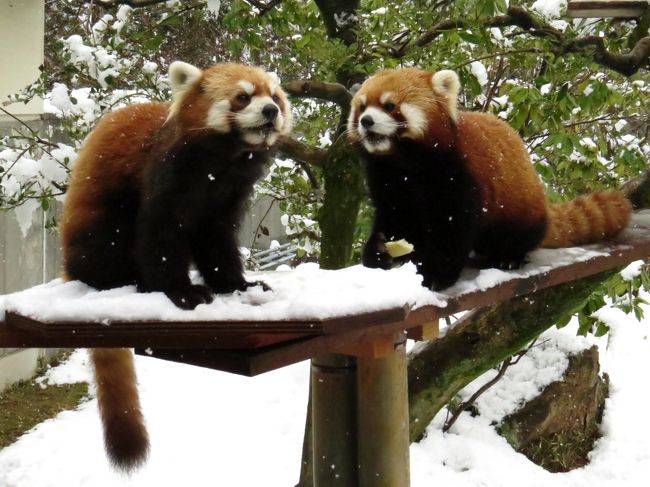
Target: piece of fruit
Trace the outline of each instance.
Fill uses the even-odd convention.
[[[404,238],[396,241],[390,241],[385,243],[386,248],[389,255],[394,258],[400,257],[409,254],[414,251],[414,246],[408,242]]]

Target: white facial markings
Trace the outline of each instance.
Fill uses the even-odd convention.
[[[382,105],[386,103],[394,94],[394,93],[389,91],[389,92],[383,92],[380,98],[380,102]]]
[[[392,117],[376,107],[370,107],[360,114],[358,130],[362,136],[372,133],[379,135],[388,137],[396,133],[398,126],[397,122]],[[367,128],[362,125],[361,120],[365,117],[371,117],[373,124]]]
[[[392,145],[390,140],[386,139],[380,140],[379,142],[373,143],[369,142],[367,139],[362,142],[367,151],[371,153],[378,152],[386,152],[390,150]]]
[[[245,92],[249,95],[253,95],[255,91],[255,85],[252,83],[248,81],[244,80],[240,80],[238,83],[239,86],[243,88]]]
[[[407,132],[402,136],[409,138],[417,138],[423,136],[427,128],[427,120],[424,112],[419,108],[414,105],[407,103],[402,103],[400,106],[400,110],[406,121]]]
[[[278,138],[278,136],[276,133],[272,133],[266,137],[266,143],[269,145],[274,145]]]
[[[206,119],[206,126],[214,129],[222,133],[226,133],[230,131],[230,124],[228,118],[231,106],[229,100],[221,100],[214,103],[209,110]]]
[[[286,134],[290,132],[291,128],[291,117],[290,113],[284,113],[271,97],[266,96],[254,96],[246,107],[234,114],[235,123],[243,132],[242,137],[247,143],[255,145],[265,143],[270,146],[276,142],[279,134]],[[263,114],[263,109],[268,105],[273,105],[277,107],[279,111],[276,117],[270,121]],[[270,126],[266,125],[270,122]]]
[[[359,102],[360,100],[361,105],[365,105],[367,102],[367,96],[365,95],[360,95],[359,98]]]
[[[347,121],[347,129],[349,134],[355,134],[355,126],[356,114],[356,110],[354,106],[352,106]]]
[[[235,117],[239,126],[244,129],[254,128],[258,128],[265,124],[267,120],[263,114],[262,111],[265,106],[270,104],[276,106],[271,97],[267,96],[254,96],[248,105],[237,113]],[[273,122],[274,127],[278,130],[282,127],[283,121],[283,116],[280,111]]]
[[[257,145],[262,144],[265,140],[263,136],[257,133],[248,131],[242,135],[243,140],[248,143],[253,145]]]

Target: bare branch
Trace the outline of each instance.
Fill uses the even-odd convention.
[[[313,98],[333,102],[343,107],[348,107],[352,98],[351,93],[341,84],[307,80],[296,80],[283,84],[283,89],[291,95],[301,98]]]
[[[279,140],[277,146],[280,153],[285,156],[298,162],[321,167],[325,165],[327,158],[327,150],[312,146],[299,141],[288,136],[282,136]]]

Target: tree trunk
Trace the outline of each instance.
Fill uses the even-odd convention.
[[[412,441],[418,441],[437,412],[451,400],[456,393],[476,378],[523,348],[547,329],[554,325],[562,316],[577,309],[592,292],[606,279],[617,271],[610,270],[599,274],[510,300],[504,303],[472,312],[451,328],[443,338],[429,343],[410,356],[409,371],[410,435]]]
[[[339,269],[349,265],[355,233],[357,219],[361,202],[365,192],[361,165],[341,136],[329,151],[327,163],[324,170],[325,188],[324,200],[318,218],[322,234],[320,266],[325,269]],[[337,135],[343,131],[339,130]]]

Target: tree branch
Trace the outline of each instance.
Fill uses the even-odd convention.
[[[85,4],[86,3],[92,3],[103,8],[109,8],[114,7],[120,5],[126,5],[135,8],[145,7],[167,2],[167,0],[86,0]]]
[[[295,80],[282,85],[285,92],[291,95],[301,98],[313,98],[333,102],[342,107],[348,107],[352,98],[351,93],[341,84],[307,80]]]
[[[351,45],[355,42],[357,37],[355,31],[358,21],[356,12],[360,4],[360,0],[314,0],[320,12],[329,38],[334,39],[339,39],[347,45]]]
[[[567,54],[584,52],[590,49],[594,49],[592,57],[595,63],[613,70],[626,76],[630,76],[646,65],[650,59],[650,36],[641,37],[626,54],[614,53],[607,49],[603,38],[595,36],[586,36],[568,40],[563,32],[553,27],[524,8],[517,5],[510,5],[506,14],[485,18],[479,23],[485,27],[495,27],[518,26],[532,36],[547,39],[557,45],[550,51],[557,56],[562,56]],[[461,19],[449,19],[439,22],[415,39],[410,36],[403,36],[403,42],[388,48],[388,54],[396,58],[401,58],[413,47],[423,47],[429,44],[446,31],[475,27],[474,23]]]
[[[283,155],[300,163],[304,163],[320,167],[324,166],[327,159],[327,150],[312,146],[311,146],[288,136],[281,136],[277,144],[278,151]]]
[[[282,0],[270,0],[266,3],[258,0],[246,0],[249,4],[258,9],[260,16],[265,14],[274,8],[278,5],[282,3]]]

